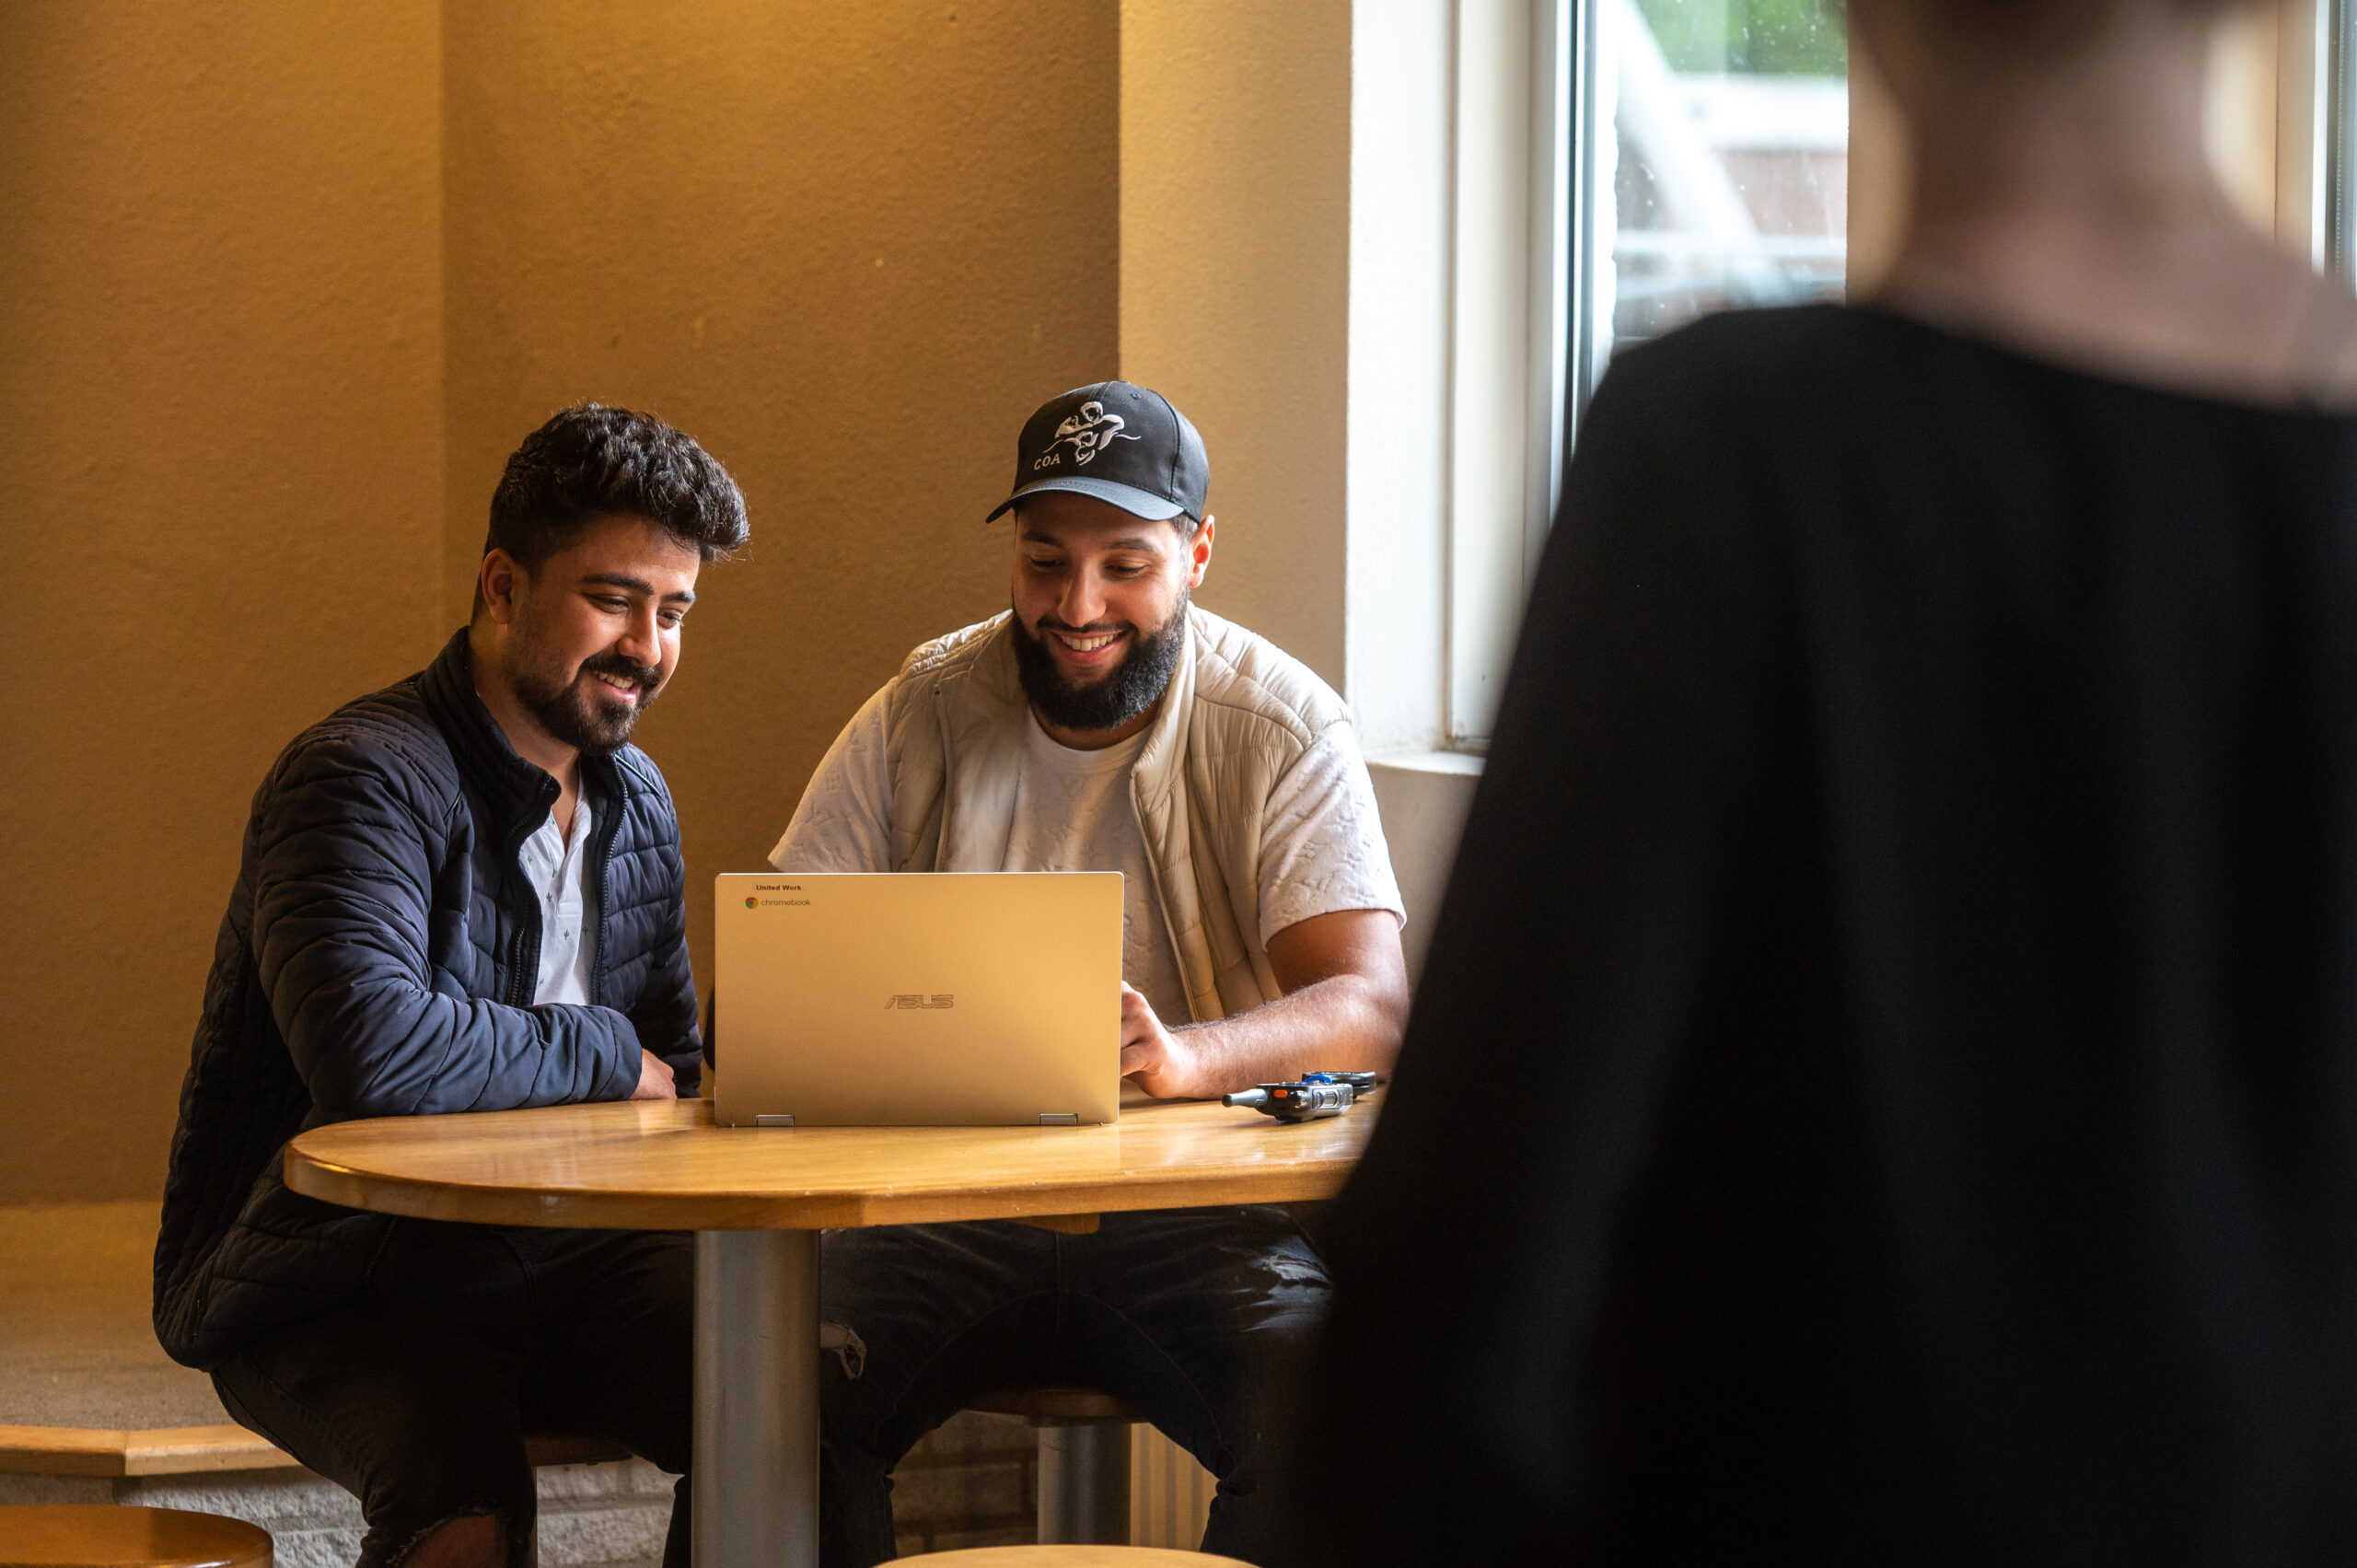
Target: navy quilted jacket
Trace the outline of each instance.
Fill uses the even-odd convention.
[[[425,671],[343,708],[288,746],[255,796],[182,1089],[156,1259],[155,1328],[175,1359],[208,1369],[255,1334],[352,1301],[402,1221],[307,1199],[282,1185],[280,1154],[287,1139],[308,1127],[363,1117],[488,1110],[628,1098],[640,1079],[642,1046],[669,1062],[683,1094],[692,1092],[702,1064],[684,921],[684,871],[672,803],[654,763],[633,747],[583,764],[595,815],[586,896],[598,912],[589,1005],[533,1007],[540,939],[538,899],[517,861],[520,844],[547,817],[559,785],[512,750],[475,692],[463,630]]]

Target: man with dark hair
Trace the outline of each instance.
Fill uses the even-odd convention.
[[[693,1093],[701,1064],[676,818],[661,774],[628,737],[674,671],[699,569],[749,537],[743,499],[724,469],[684,435],[646,415],[587,404],[562,412],[524,441],[496,490],[471,621],[424,672],[347,705],[295,738],[256,794],[182,1090],[156,1260],[156,1330],[174,1358],[209,1372],[230,1413],[361,1498],[368,1526],[360,1563],[427,1567],[528,1562],[536,1504],[524,1430],[552,1423],[594,1431],[679,1474],[691,1456],[692,1250],[684,1235],[459,1225],[362,1213],[294,1194],[279,1179],[282,1145],[303,1129],[350,1118],[483,1110]],[[686,1568],[689,1512],[682,1482],[664,1561]]]
[[[1208,569],[1217,526],[1204,509],[1208,459],[1194,428],[1159,394],[1118,380],[1073,390],[1041,407],[1021,432],[1015,491],[991,516],[1015,511],[1011,611],[922,646],[847,726],[819,766],[772,860],[785,872],[1120,871],[1126,879],[1120,1070],[1152,1097],[1208,1097],[1319,1069],[1387,1069],[1407,1012],[1399,894],[1347,708],[1316,675],[1261,638],[1190,604]],[[863,1566],[893,1554],[888,1470],[924,1433],[989,1388],[1018,1383],[1084,1382],[1132,1403],[1219,1478],[1203,1550],[1252,1559],[1268,1537],[1275,1500],[1263,1492],[1263,1393],[1324,1308],[1324,1265],[1282,1209],[1230,1208],[1106,1216],[1093,1235],[1062,1235],[1004,1222],[832,1232],[823,1240],[822,1311],[845,1350],[823,1365],[821,1552],[828,1568]]]

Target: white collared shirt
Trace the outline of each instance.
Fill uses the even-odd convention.
[[[541,932],[535,1004],[587,1005],[595,936],[586,920],[585,869],[595,817],[586,792],[576,799],[570,842],[560,836],[552,813],[521,845],[518,861],[540,900]]]

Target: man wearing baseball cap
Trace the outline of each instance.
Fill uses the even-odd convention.
[[[1318,676],[1260,636],[1190,605],[1213,554],[1206,449],[1191,424],[1160,394],[1117,380],[1065,392],[1023,426],[1012,493],[989,517],[1013,513],[1011,610],[920,646],[849,723],[823,760],[771,861],[780,871],[1120,871],[1125,878],[1121,1070],[1144,1096],[1204,1098],[1320,1070],[1389,1070],[1408,1009],[1398,889],[1347,708]],[[1077,1237],[1003,1222],[845,1230],[825,1237],[821,1312],[845,1348],[830,1361],[823,1412],[822,1562],[857,1568],[893,1555],[888,1471],[923,1434],[988,1389],[1021,1383],[1087,1383],[1136,1407],[1219,1478],[1202,1550],[1254,1560],[1270,1534],[1264,1394],[1324,1309],[1325,1267],[1282,1208],[1230,1208],[1104,1215],[1099,1231]]]

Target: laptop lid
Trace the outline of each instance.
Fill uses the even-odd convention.
[[[1118,1119],[1122,879],[1119,873],[760,874],[717,877],[714,1118],[725,1125],[1028,1125],[1107,1123]]]

